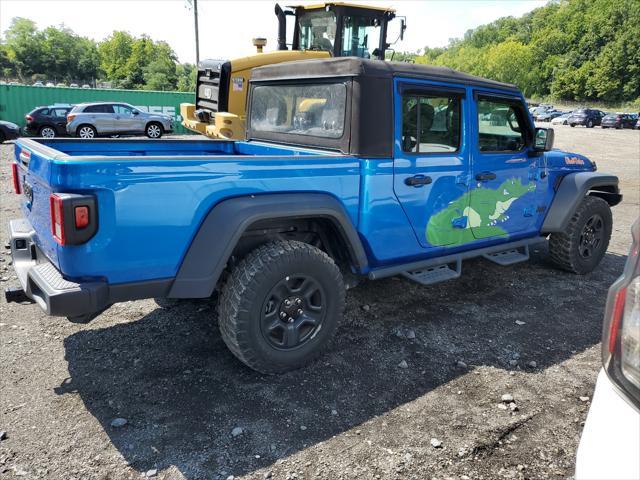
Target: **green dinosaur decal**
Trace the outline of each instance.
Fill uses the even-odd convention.
[[[482,238],[497,236],[505,236],[509,233],[498,225],[509,219],[507,211],[513,202],[526,193],[534,191],[536,187],[535,183],[525,184],[518,178],[511,178],[503,182],[496,190],[480,187],[471,189],[439,212],[430,217],[426,230],[426,238],[430,244],[439,246],[446,245],[461,245]],[[453,221],[461,217],[467,217],[466,225],[462,228],[453,226]]]

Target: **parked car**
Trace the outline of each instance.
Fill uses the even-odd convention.
[[[592,128],[597,125],[600,125],[603,117],[607,114],[606,113],[596,109],[580,108],[582,109],[575,110],[572,114],[567,120],[568,124],[572,127],[575,127],[577,125],[582,125],[588,128]]]
[[[635,129],[640,129],[640,115],[637,120],[635,125]]]
[[[25,116],[26,125],[25,126],[25,133],[29,135],[40,136],[46,138],[52,138],[58,136],[64,136],[68,133],[66,131],[67,115],[72,109],[74,105],[64,104],[53,104],[55,105],[37,107]]]
[[[632,227],[633,241],[622,276],[610,287],[605,312],[602,345],[602,357],[603,367],[599,373],[592,401],[577,452],[575,480],[636,480],[640,478],[640,462],[637,455],[640,450],[640,235],[640,217]]]
[[[79,85],[76,83],[72,83],[68,86],[71,88],[79,88]]]
[[[46,87],[55,87],[55,84],[52,82],[47,82],[46,85]]]
[[[0,120],[0,143],[3,143],[4,141],[17,139],[20,135],[20,127],[14,123],[6,121]]]
[[[89,89],[92,87],[88,84],[83,84],[81,88],[85,89]]]
[[[615,113],[611,114],[608,114],[602,119],[601,126],[603,129],[610,128],[614,128],[618,129],[625,128],[634,128],[637,121],[635,117],[629,114],[619,113]]]
[[[40,87],[44,86],[43,82],[41,81],[37,81],[35,82],[34,82],[33,86]]]
[[[567,125],[568,123],[567,121],[569,117],[574,112],[567,112],[552,119],[551,122],[552,125]]]
[[[123,103],[101,102],[103,103],[86,103],[77,105],[69,114],[67,118],[67,131],[70,135],[85,138],[94,138],[98,136],[146,134],[150,138],[160,138],[163,134],[173,132],[173,122],[171,116],[160,114],[143,112],[129,104]]]
[[[612,230],[611,206],[621,202],[617,176],[599,172],[587,157],[552,148],[553,130],[533,126],[522,94],[515,86],[432,66],[383,62],[349,57],[278,64],[253,69],[249,86],[245,141],[176,140],[169,142],[142,140],[67,141],[20,139],[15,147],[13,171],[18,193],[24,184],[23,218],[10,221],[10,243],[14,269],[23,288],[6,299],[32,297],[48,313],[87,322],[113,303],[142,298],[207,298],[219,290],[217,318],[225,344],[247,366],[265,373],[285,372],[310,362],[328,344],[343,314],[346,285],[400,274],[424,286],[460,277],[464,260],[477,256],[504,266],[528,260],[530,245],[547,241],[551,259],[561,268],[580,275],[593,271],[605,254]],[[479,120],[480,114],[499,111],[502,124]],[[446,117],[439,123],[434,114],[439,105],[447,105]]]
[[[546,110],[548,111],[542,113],[538,115],[537,116],[536,120],[539,122],[549,122],[555,118],[556,118],[564,114],[564,112],[557,110]]]
[[[554,109],[553,105],[547,104],[541,104],[538,106],[531,110],[531,114],[535,121],[536,120],[537,120],[538,115],[540,115],[546,113],[546,112],[554,110]]]

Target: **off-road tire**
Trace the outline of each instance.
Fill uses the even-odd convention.
[[[323,251],[311,245],[297,241],[278,241],[265,244],[250,252],[231,272],[221,291],[218,307],[218,323],[225,344],[238,359],[251,368],[265,374],[281,373],[302,367],[319,355],[331,339],[342,316],[345,303],[345,289],[341,272],[332,259]],[[262,319],[271,305],[273,288],[290,279],[295,279],[299,274],[313,279],[322,290],[323,318],[303,343],[289,349],[280,349],[274,346],[264,333]],[[306,308],[307,300],[302,306]]]
[[[550,234],[549,249],[551,260],[562,269],[577,274],[585,274],[594,270],[602,259],[606,252],[612,232],[612,214],[609,204],[601,198],[594,196],[586,196],[581,202],[572,217],[564,232]],[[585,258],[580,253],[581,238],[584,232],[585,226],[595,215],[599,216],[603,223],[602,240],[591,257]]]

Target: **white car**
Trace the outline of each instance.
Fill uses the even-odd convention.
[[[605,312],[602,346],[603,367],[598,377],[592,402],[578,448],[575,475],[575,480],[640,480],[640,254],[640,217],[632,227],[633,243],[622,276],[610,287]]]
[[[557,117],[552,119],[551,122],[552,125],[567,125],[568,123],[567,121],[568,117],[573,113],[571,112],[567,112]]]

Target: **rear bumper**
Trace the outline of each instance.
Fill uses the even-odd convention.
[[[109,305],[109,289],[106,282],[75,283],[64,279],[62,275],[37,247],[33,239],[35,232],[29,222],[25,219],[11,220],[9,224],[11,253],[15,272],[26,295],[33,300],[49,315],[58,316],[74,317],[102,310]]]
[[[48,315],[90,320],[95,315],[117,302],[145,298],[161,297],[166,296],[173,279],[166,279],[127,284],[110,285],[105,281],[76,282],[65,279],[62,274],[46,257],[37,246],[34,240],[35,231],[27,219],[16,219],[9,222],[11,252],[14,269],[26,296],[36,302]]]

